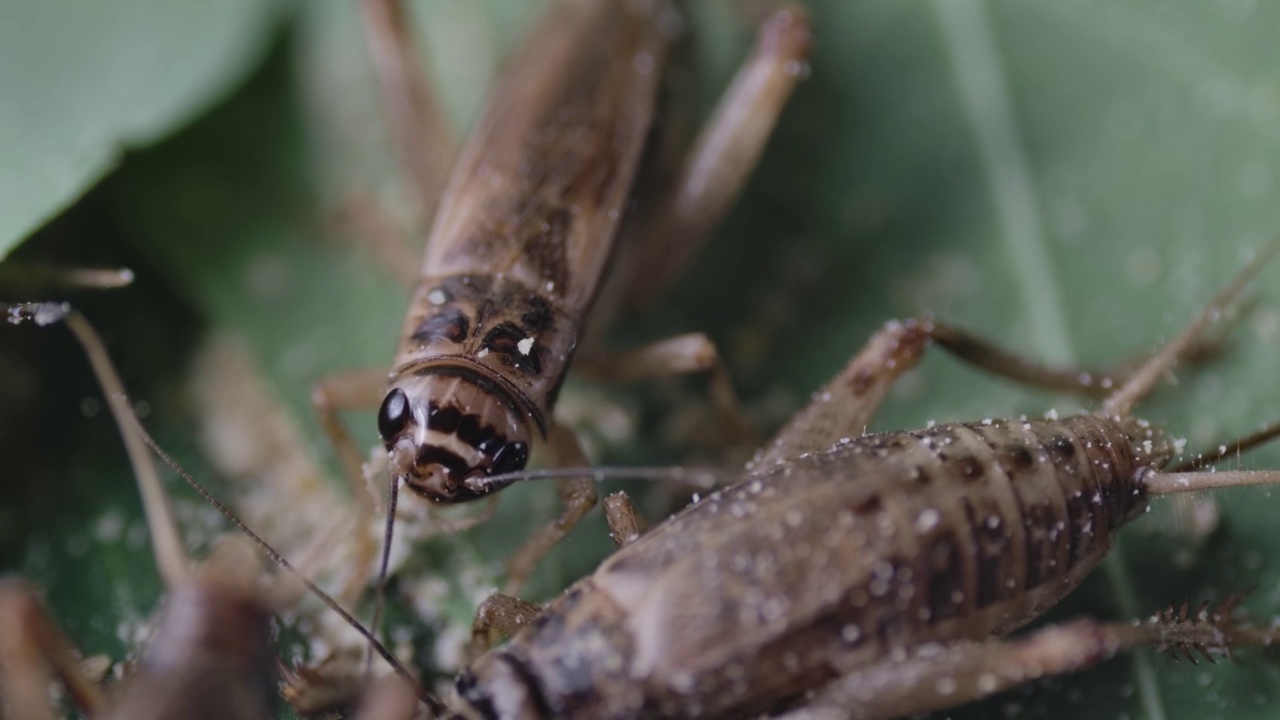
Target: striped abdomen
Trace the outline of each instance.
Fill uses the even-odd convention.
[[[981,639],[1010,632],[1060,599],[1100,561],[1110,544],[1110,532],[1145,508],[1141,469],[1163,465],[1173,451],[1161,434],[1136,420],[1081,416],[1058,421],[991,421],[860,437],[829,451],[806,456],[754,476],[689,508],[614,555],[585,583],[598,598],[580,605],[616,607],[633,643],[625,672],[644,687],[643,696],[665,715],[711,717],[767,712],[780,698],[794,697],[851,668],[874,664],[894,649],[962,638]],[[540,661],[559,652],[549,637],[544,643],[534,632],[508,650]],[[543,678],[539,684],[550,706],[557,705],[556,679]],[[546,620],[547,627],[577,626],[576,620]],[[554,606],[547,613],[580,611]]]

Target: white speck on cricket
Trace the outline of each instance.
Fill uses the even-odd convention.
[[[521,340],[517,344],[517,350],[523,355],[528,356],[532,349],[535,341],[532,337],[528,337]]]

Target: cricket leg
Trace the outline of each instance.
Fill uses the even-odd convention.
[[[610,535],[620,549],[625,547],[638,539],[645,529],[645,523],[629,497],[625,492],[618,492],[606,496],[603,501],[603,508],[610,531]]]
[[[622,305],[633,307],[648,302],[686,267],[707,236],[739,196],[758,161],[782,111],[797,84],[805,74],[812,39],[808,13],[800,6],[789,6],[772,14],[761,26],[753,52],[743,64],[694,143],[669,192],[657,200],[656,207],[632,241],[635,254],[626,266],[640,269],[629,276],[620,297]]]
[[[356,504],[356,561],[358,568],[371,568],[376,556],[375,544],[366,529],[377,505],[376,498],[365,479],[362,453],[339,415],[341,411],[377,408],[386,383],[386,372],[371,368],[363,368],[325,376],[313,385],[311,398],[314,411],[322,429],[331,441]],[[342,598],[350,598],[357,594],[367,573],[362,571],[354,574],[352,582],[339,593]]]
[[[427,227],[438,203],[454,161],[455,143],[427,74],[402,0],[360,0],[360,12],[367,43],[381,89],[381,95],[393,145],[413,186],[416,202],[411,227]],[[335,218],[343,235],[358,240],[390,275],[407,288],[417,281],[420,262],[419,249],[412,247],[407,233],[374,199],[364,195],[356,195],[343,200]]]
[[[106,705],[105,698],[97,686],[84,677],[70,641],[52,619],[30,586],[18,579],[0,579],[0,691],[10,716],[19,720],[53,720],[61,714],[50,705],[49,682],[53,676],[62,681],[77,707],[88,716],[100,716]]]
[[[1091,396],[1105,396],[1121,385],[1125,376],[1137,363],[1127,362],[1118,370],[1098,372],[1077,368],[1054,367],[1013,353],[968,332],[933,319],[924,318],[890,322],[874,334],[859,353],[800,410],[763,448],[752,462],[753,468],[764,468],[804,453],[822,451],[847,438],[862,435],[894,383],[906,372],[918,364],[928,346],[933,343],[966,363],[1026,386]]]
[[[363,693],[355,716],[356,720],[414,720],[421,717],[422,705],[413,689],[402,679],[393,675],[386,675],[366,683],[367,687]]]
[[[1046,627],[1019,638],[961,641],[918,649],[901,660],[891,660],[841,676],[817,691],[806,705],[781,717],[791,720],[817,720],[855,718],[863,720],[909,716],[975,701],[1035,679],[1082,670],[1143,644],[1195,661],[1197,654],[1212,661],[1231,656],[1232,649],[1246,646],[1265,647],[1273,643],[1280,632],[1269,624],[1254,625],[1237,617],[1235,611],[1242,596],[1229,597],[1214,609],[1205,603],[1192,613],[1186,603],[1179,610],[1172,607],[1140,623],[1101,623],[1089,620],[1078,620]]]
[[[521,600],[509,594],[495,594],[488,597],[477,610],[473,623],[471,650],[473,657],[485,651],[501,636],[510,636],[541,613],[542,608],[538,605]],[[629,497],[622,491],[605,497],[603,504],[611,535],[620,548],[625,546],[640,536],[644,524]]]
[[[508,579],[503,592],[508,595],[517,595],[536,565],[555,544],[571,531],[597,502],[598,497],[596,484],[590,476],[557,479],[557,492],[565,507],[561,515],[534,533],[507,563]],[[563,467],[586,467],[589,461],[578,440],[571,429],[554,422],[548,433],[547,446],[556,458],[555,466]]]
[[[446,122],[435,92],[431,88],[402,0],[361,0],[360,7],[366,37],[381,87],[384,105],[393,139],[417,190],[424,223],[429,221],[440,198],[454,159],[455,143]]]
[[[379,266],[407,290],[412,288],[421,275],[418,271],[421,259],[419,251],[412,247],[407,234],[398,222],[389,216],[384,207],[373,197],[364,194],[356,193],[342,199],[331,220],[343,239],[355,246],[366,249]]]
[[[472,659],[484,653],[503,637],[510,637],[537,618],[542,612],[542,607],[509,595],[496,593],[486,598],[479,606],[473,619],[472,632],[469,654]]]
[[[703,333],[692,333],[666,339],[618,353],[601,353],[585,354],[576,360],[575,369],[585,376],[604,381],[620,383],[646,381],[699,373],[706,373],[709,382],[708,395],[713,410],[726,436],[734,441],[754,438],[754,433],[739,403],[727,367],[714,343]]]

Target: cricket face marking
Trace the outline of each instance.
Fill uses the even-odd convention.
[[[389,390],[378,413],[378,428],[390,456],[392,475],[414,492],[434,503],[456,503],[476,500],[498,488],[479,482],[490,476],[520,471],[528,461],[531,437],[528,412],[492,377],[456,362],[443,361],[402,376]]]

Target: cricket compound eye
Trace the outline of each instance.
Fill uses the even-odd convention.
[[[401,390],[397,388],[390,391],[384,400],[379,410],[377,422],[380,435],[385,445],[391,446],[408,425],[412,415],[406,394]]]
[[[529,452],[527,444],[517,440],[501,448],[494,458],[491,474],[498,475],[514,472],[524,469],[529,457]]]

